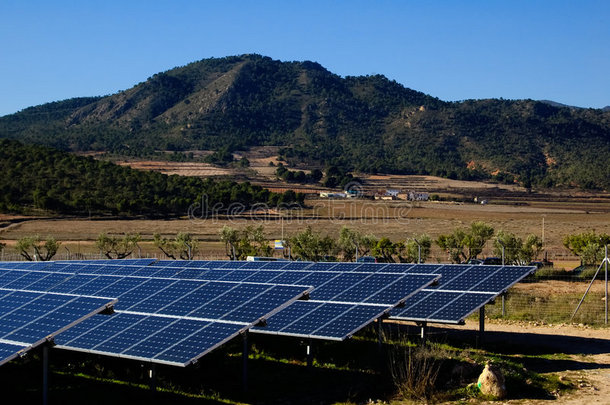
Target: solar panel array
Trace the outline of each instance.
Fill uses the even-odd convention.
[[[146,267],[109,265],[81,267],[80,271],[108,274],[145,275],[152,278],[166,278],[249,282],[313,286],[313,290],[310,294],[310,300],[291,304],[276,314],[268,318],[264,327],[253,327],[252,332],[333,340],[345,340],[376,319],[385,316],[393,308],[424,287],[437,281],[441,275],[393,273],[374,272],[381,266],[365,266],[368,272],[350,271],[356,268],[361,268],[361,264],[347,263],[275,262],[205,261],[191,262],[162,261]],[[52,268],[59,271],[75,270],[78,266],[68,263],[58,263]],[[175,267],[181,263],[190,267]],[[337,271],[327,271],[332,266]]]
[[[117,301],[113,299],[28,291],[6,288],[0,288],[0,365],[5,363],[35,347],[51,339],[57,334],[100,311],[104,310]]]
[[[376,319],[390,314],[393,319],[427,322],[459,323],[467,316],[524,277],[534,271],[533,267],[427,264],[329,263],[274,261],[157,261],[151,258],[115,261],[17,262],[0,262],[0,289],[43,294],[119,298],[113,315],[94,315],[57,335],[54,340],[60,348],[181,366],[187,365],[246,330],[262,333],[335,340],[346,339]],[[24,348],[0,335],[0,354]],[[309,300],[297,300],[308,295]]]

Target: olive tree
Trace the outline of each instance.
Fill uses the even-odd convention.
[[[109,259],[123,259],[129,256],[138,247],[138,243],[141,239],[140,234],[124,234],[123,236],[115,235],[109,235],[105,233],[100,233],[96,241],[96,247]]]
[[[179,259],[186,260],[191,260],[199,250],[198,241],[190,233],[179,232],[173,240],[162,236],[157,232],[153,237],[153,244],[169,258],[175,260]]]
[[[38,235],[31,237],[26,237],[22,238],[17,241],[16,248],[20,255],[29,261],[33,261],[37,260],[42,261],[49,261],[55,256],[61,244],[54,237],[49,237],[44,240]]]

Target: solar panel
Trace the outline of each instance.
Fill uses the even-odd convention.
[[[241,324],[213,322],[192,319],[160,317],[151,315],[116,313],[109,317],[95,316],[59,335],[56,339],[57,348],[66,349],[144,361],[153,361],[157,363],[182,366],[187,366],[248,328]]]
[[[0,289],[0,365],[53,338],[56,334],[101,311],[111,306],[117,300],[106,298],[84,297],[78,296],[4,289]]]
[[[92,274],[81,273],[82,267],[92,267],[83,263],[79,266],[59,264],[55,268],[70,269],[73,273],[18,270],[0,270],[0,287],[6,284],[18,285],[21,289],[34,287],[42,291],[53,292],[76,292],[93,296],[118,297],[120,302],[115,307],[116,312],[111,323],[108,316],[93,317],[82,325],[78,325],[57,336],[60,348],[89,351],[97,353],[183,366],[188,364],[309,292],[311,287],[303,286],[200,280],[189,280]],[[109,270],[124,272],[126,266],[115,266]],[[24,291],[22,301],[27,301],[27,294],[37,294],[29,291]],[[4,310],[0,303],[0,314]]]
[[[418,265],[413,270],[420,271],[430,266],[430,271],[442,273],[443,277],[437,286],[424,289],[407,300],[404,307],[391,310],[390,319],[427,322],[458,324],[463,323],[465,318],[504,292],[513,285],[535,271],[536,267],[524,266],[496,266],[474,265]]]
[[[257,333],[341,341],[350,337],[359,330],[373,321],[381,317],[387,312],[388,308],[384,306],[325,302],[311,301],[297,301],[268,319],[265,327],[254,327],[251,331]]]

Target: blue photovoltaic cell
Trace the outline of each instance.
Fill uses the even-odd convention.
[[[16,357],[22,352],[38,345],[51,338],[57,333],[86,318],[114,303],[114,300],[106,298],[96,298],[34,292],[29,292],[9,290],[0,290],[0,365]]]
[[[479,291],[500,292],[506,290],[508,286],[514,284],[515,280],[518,280],[529,274],[533,271],[533,267],[499,267],[492,276],[482,281],[469,290],[474,291]]]
[[[166,288],[154,294],[147,294],[147,297],[139,301],[134,305],[130,307],[124,307],[123,309],[135,312],[152,313],[162,313],[162,309],[179,300],[185,296],[196,290],[204,285],[204,282],[198,281],[176,280]],[[123,301],[123,296],[121,296],[119,300]],[[186,308],[192,310],[195,308]]]
[[[227,274],[221,278],[221,280],[226,281],[243,281],[249,277],[257,273],[257,271],[255,270],[243,270],[239,269],[241,270],[227,272]]]
[[[292,262],[286,261],[269,261],[271,262],[266,262],[262,268],[262,269],[269,270],[278,269],[282,269],[286,266]]]
[[[369,298],[376,295],[381,291],[385,289],[390,285],[405,277],[404,275],[397,276],[396,274],[386,273],[372,273],[374,274],[369,274],[365,281],[355,285],[353,287],[343,290],[343,292],[333,298],[334,301],[345,302],[364,302]],[[389,294],[389,290],[386,290],[386,293],[380,295],[385,302],[393,303],[397,302],[405,297],[404,291],[399,294],[401,296],[397,298],[395,294]],[[397,290],[393,290],[393,292],[397,292]]]
[[[155,357],[156,360],[174,362],[182,362],[186,364],[190,362],[237,335],[244,330],[244,326],[218,322],[212,322],[197,331],[185,340],[162,352]],[[187,362],[184,361],[185,358],[192,359]],[[202,348],[206,348],[206,351],[202,353]]]
[[[441,320],[454,319],[460,320],[466,317],[475,310],[488,303],[495,298],[495,294],[483,294],[467,292],[463,293],[456,299],[439,311],[433,314],[432,316]]]
[[[396,318],[403,318],[406,313],[408,317],[416,320],[427,319],[443,307],[457,298],[462,293],[458,292],[445,292],[421,291],[405,301],[404,307],[393,309],[391,312],[391,317]]]
[[[94,349],[104,352],[115,353],[122,353],[139,342],[153,331],[158,331],[166,327],[176,320],[173,318],[168,318],[153,316],[147,316],[137,322],[118,332],[106,340],[95,347]]]
[[[312,271],[307,273],[305,277],[302,278],[297,281],[299,284],[306,285],[311,285],[316,287],[312,293],[313,294],[320,288],[324,285],[330,282],[343,274],[338,272],[316,271]],[[273,281],[276,282],[279,280],[279,276],[278,278]]]
[[[56,285],[64,282],[68,278],[73,276],[63,273],[47,273],[43,276],[39,275],[39,281],[33,283],[28,286],[28,289],[35,291],[48,291]]]
[[[278,276],[270,281],[271,283],[284,284],[300,284],[303,279],[310,274],[306,272],[296,271],[287,271],[285,272],[279,272]],[[302,285],[307,285],[309,284],[302,283]]]
[[[93,280],[98,276],[94,275],[86,275],[76,274],[71,276],[66,277],[63,282],[55,284],[49,287],[46,291],[57,293],[69,293],[74,290]],[[110,294],[108,296],[115,296]]]
[[[385,264],[371,263],[363,263],[358,269],[359,272],[386,272],[386,269],[387,265]]]
[[[290,262],[281,268],[283,270],[306,270],[313,263],[309,262]]]
[[[201,276],[207,272],[209,271],[207,270],[198,269],[192,268],[188,268],[190,269],[185,269],[181,270],[173,275],[169,276],[173,278],[188,279],[192,279],[201,278]]]
[[[269,271],[261,270],[256,272],[244,280],[245,281],[250,282],[269,283],[283,273],[279,271]]]
[[[236,307],[245,303],[251,299],[252,297],[262,293],[270,288],[272,286],[260,284],[239,284],[222,295],[222,299],[214,299],[192,312],[189,316],[193,316],[201,318],[212,319],[220,319],[236,308]]]
[[[487,294],[463,292],[437,291],[423,291],[411,297],[406,303],[404,307],[393,309],[390,316],[394,319],[421,320],[422,321],[439,321],[449,323],[459,323],[467,316],[474,311],[487,303],[496,296],[493,294]]]
[[[363,327],[384,314],[387,308],[379,306],[331,303],[324,303],[313,301],[297,301],[269,318],[266,327],[254,327],[253,331],[266,334],[277,334],[289,336],[296,336],[317,338],[333,340],[344,340]]]
[[[26,274],[24,271],[5,269],[1,270],[0,271],[0,287],[2,287],[17,280],[22,277]]]
[[[310,283],[308,282],[308,278],[303,279],[304,284],[311,284],[315,286],[321,285],[315,288],[310,295],[311,299],[324,301],[333,300],[334,297],[339,295],[350,288],[366,279],[371,274],[363,273],[330,273],[336,275],[331,279],[322,283],[314,282],[318,280],[314,280]],[[327,273],[314,273],[313,276],[319,276]],[[400,275],[394,275],[394,280],[400,277]],[[375,291],[369,290],[372,293],[370,295]]]
[[[393,305],[395,305],[402,300],[418,291],[422,288],[429,285],[440,277],[436,275],[412,274],[406,274],[405,277],[399,279],[395,282],[387,286],[371,296],[364,301],[366,303],[383,303]]]
[[[221,298],[225,293],[234,288],[237,285],[231,283],[209,282],[194,290],[162,309],[164,314],[179,316],[193,316],[193,311],[201,307],[212,300]]]
[[[382,307],[377,306],[355,305],[355,306],[342,314],[331,322],[313,332],[312,335],[327,338],[344,339],[363,327],[369,324],[383,315],[386,309]]]
[[[263,294],[256,296],[246,303],[235,307],[236,308],[221,318],[222,320],[233,321],[242,321],[245,319],[254,319],[284,306],[288,298],[293,297],[300,291],[302,291],[302,287],[290,286],[278,286],[280,285],[272,287]]]

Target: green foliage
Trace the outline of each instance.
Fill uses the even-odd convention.
[[[609,153],[610,112],[591,109],[560,108],[532,100],[471,100],[449,103],[407,88],[380,75],[342,78],[311,62],[282,62],[258,55],[243,55],[218,59],[207,59],[157,74],[127,91],[105,97],[74,99],[34,107],[0,118],[0,137],[17,139],[75,151],[103,150],[129,156],[149,156],[157,151],[215,150],[208,160],[216,164],[226,164],[232,160],[231,151],[263,145],[279,145],[281,155],[290,163],[340,167],[345,172],[428,174],[465,180],[482,179],[508,183],[517,182],[527,187],[577,186],[588,189],[610,189],[610,168],[601,157]],[[327,187],[344,186],[344,179],[332,174],[323,180]]]
[[[597,234],[593,231],[577,234],[572,234],[565,236],[563,242],[564,246],[581,259],[581,264],[586,265],[594,265],[600,263],[604,256],[604,246],[610,244],[610,235],[606,234]]]
[[[414,238],[407,240],[402,246],[400,250],[400,262],[413,263],[417,263],[419,257],[421,263],[425,263],[430,256],[431,252],[432,240],[428,234],[422,234]]]
[[[244,260],[249,256],[259,256],[268,257],[272,255],[273,250],[269,244],[269,240],[266,236],[262,225],[256,227],[251,225],[247,226],[240,231],[225,225],[220,232],[220,238],[225,244],[225,251],[228,257],[232,260]]]
[[[96,241],[96,248],[109,259],[123,259],[127,257],[138,247],[138,243],[141,239],[140,234],[124,234],[122,237],[117,235],[109,235],[105,233],[100,233]]]
[[[109,163],[32,145],[27,146],[15,141],[0,140],[0,189],[4,190],[0,196],[0,211],[18,212],[22,213],[32,209],[37,209],[74,215],[107,214],[147,215],[152,216],[185,215],[193,204],[200,203],[203,195],[207,200],[207,207],[198,207],[203,210],[216,206],[226,210],[231,204],[238,203],[247,208],[256,203],[266,203],[272,206],[282,203],[302,202],[302,196],[293,193],[276,194],[252,184],[177,176],[168,176],[158,173],[135,170]]]
[[[165,254],[169,258],[175,260],[179,259],[186,260],[192,260],[194,256],[199,250],[198,242],[190,233],[179,232],[173,240],[163,237],[157,232],[153,237],[153,244]]]
[[[461,263],[477,257],[482,251],[486,243],[494,235],[494,229],[489,225],[482,221],[476,221],[471,224],[469,229],[464,230],[456,228],[451,234],[443,234],[438,236],[436,243],[444,250],[448,253],[450,260],[454,263]]]
[[[315,169],[310,172],[312,173],[306,173],[302,171],[294,171],[286,169],[282,163],[280,163],[277,168],[275,173],[277,177],[287,182],[300,183],[318,183],[323,176],[322,173],[319,169]]]
[[[396,255],[398,250],[398,244],[394,243],[387,237],[381,237],[377,242],[377,243],[371,250],[372,255],[376,257],[379,262],[394,263],[395,261],[394,255]]]
[[[525,241],[514,234],[503,230],[500,230],[496,236],[493,247],[493,251],[496,256],[501,257],[503,249],[502,248],[504,245],[504,256],[505,264],[512,265],[524,265],[529,263],[537,257],[542,249],[542,242],[541,238],[534,234],[530,234],[526,237]]]
[[[344,261],[354,261],[357,251],[359,257],[368,255],[371,250],[377,243],[377,238],[373,235],[364,235],[346,226],[343,226],[340,231],[339,238],[336,244],[339,253],[341,253]]]
[[[310,261],[321,261],[334,252],[336,246],[333,238],[329,236],[323,236],[318,233],[313,231],[309,225],[305,230],[289,238],[287,243],[291,251],[291,255],[296,259]]]
[[[204,159],[205,162],[217,165],[224,166],[234,161],[233,155],[228,147],[223,147],[216,151],[211,154]]]
[[[16,249],[22,257],[29,261],[49,261],[55,256],[61,244],[54,237],[49,237],[44,240],[38,235],[31,237],[24,237],[18,240],[16,245]]]

